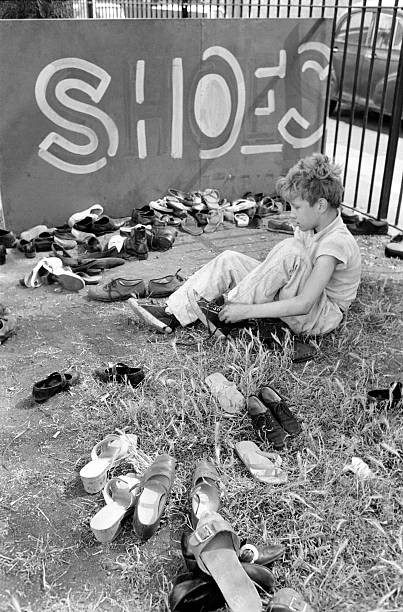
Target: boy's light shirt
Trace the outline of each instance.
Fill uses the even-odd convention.
[[[327,297],[334,303],[338,305],[342,311],[346,311],[356,296],[361,276],[361,255],[357,242],[344,223],[339,212],[335,220],[322,230],[316,233],[312,230],[301,231],[297,226],[294,231],[294,238],[304,245],[314,265],[317,258],[322,255],[330,255],[337,259],[335,270],[326,288]]]

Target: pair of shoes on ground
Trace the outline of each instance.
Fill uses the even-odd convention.
[[[98,368],[94,370],[94,377],[106,383],[113,382],[127,384],[136,387],[144,380],[145,376],[143,367],[139,366],[131,366],[121,362],[114,364],[110,364],[105,368]]]
[[[139,456],[145,466],[148,457],[140,455],[137,446],[137,437],[126,433],[124,438],[120,436],[108,436],[94,448],[91,454],[92,460],[81,469],[80,476],[86,491],[91,494],[96,493],[103,489],[106,505],[91,518],[90,526],[97,540],[101,542],[111,542],[116,538],[121,528],[123,519],[133,513],[133,529],[137,536],[143,540],[148,540],[158,528],[174,481],[176,460],[168,454],[161,454],[146,468],[142,476],[138,477],[136,473],[130,473],[107,481],[107,474],[108,470],[122,460],[139,464]],[[125,439],[129,438],[129,445],[125,445]]]
[[[78,370],[73,368],[63,372],[54,372],[45,378],[35,383],[32,392],[32,399],[37,403],[43,403],[61,391],[65,391],[69,390],[71,386],[78,384],[80,380],[80,376]],[[139,385],[145,377],[143,368],[139,367],[133,367],[123,363],[117,363],[106,368],[102,368],[94,370],[94,376],[104,382],[116,382],[129,384],[135,387]]]
[[[179,273],[180,269],[174,274],[150,280],[147,288],[144,279],[133,279],[115,278],[103,285],[89,290],[88,297],[95,300],[109,302],[126,300],[132,297],[139,298],[149,297],[156,298],[162,298],[170,295],[183,284],[185,280]]]
[[[112,219],[106,215],[103,215],[95,219],[91,216],[87,216],[75,222],[71,229],[85,234],[96,236],[100,236],[117,231],[121,225],[115,223]],[[72,232],[74,236],[74,231]]]
[[[274,448],[279,450],[283,448],[286,444],[287,437],[294,437],[299,435],[302,431],[301,424],[288,407],[285,400],[275,389],[270,386],[262,386],[257,393],[248,397],[247,402],[247,409],[258,438],[263,442],[271,444]]]

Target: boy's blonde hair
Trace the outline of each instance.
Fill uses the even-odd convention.
[[[331,207],[337,208],[342,204],[344,190],[341,178],[342,167],[332,162],[328,156],[318,153],[312,155],[302,159],[290,169],[285,177],[279,178],[276,184],[277,193],[285,200],[289,200],[296,196],[299,196],[308,201],[311,206],[321,198],[325,198]]]

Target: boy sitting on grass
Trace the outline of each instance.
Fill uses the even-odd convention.
[[[361,272],[360,250],[354,238],[341,219],[340,210],[343,194],[340,168],[325,155],[315,154],[301,160],[290,169],[286,176],[277,180],[277,191],[291,206],[291,221],[295,227],[294,237],[283,240],[270,251],[263,262],[237,252],[226,250],[202,267],[168,298],[166,307],[151,305],[138,306],[137,312],[140,318],[159,329],[164,325],[172,330],[178,325],[187,326],[199,318],[211,329],[217,328],[226,334],[233,325],[249,319],[281,319],[295,335],[314,336],[323,335],[337,328],[357,293]]]

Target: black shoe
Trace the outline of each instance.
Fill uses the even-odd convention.
[[[115,225],[108,216],[105,215],[92,222],[91,232],[97,236],[103,235],[107,233],[111,233],[119,229],[119,226]]]
[[[223,295],[213,301],[209,301],[199,295],[195,290],[191,290],[188,294],[188,298],[194,312],[197,317],[209,330],[212,334],[216,334],[219,337],[226,337],[234,329],[239,328],[239,326],[223,323],[218,317],[224,303]]]
[[[157,219],[154,210],[151,209],[149,205],[147,205],[140,209],[133,209],[131,217],[131,221],[134,225],[139,224],[146,225],[150,225],[154,224]]]
[[[366,218],[356,223],[351,223],[347,225],[347,227],[353,235],[386,235],[389,229],[388,222],[383,220],[378,220],[370,218]]]
[[[287,434],[276,419],[268,409],[266,405],[255,395],[250,395],[247,400],[247,409],[252,421],[253,428],[255,429],[257,436],[261,441],[271,443],[275,449],[280,449],[284,448]]]
[[[403,232],[395,236],[389,243],[385,245],[385,257],[395,257],[403,259]]]
[[[20,239],[18,242],[17,248],[22,252],[23,252],[26,258],[34,258],[36,255],[36,250],[34,242],[34,240],[30,240]]]
[[[173,314],[167,313],[164,307],[152,304],[140,304],[131,299],[130,305],[135,314],[146,324],[154,328],[161,333],[172,333],[176,327],[178,327],[180,323]]]
[[[93,217],[88,216],[83,219],[77,222],[73,225],[73,228],[79,231],[86,233],[93,233],[92,228],[94,221]]]
[[[5,244],[0,244],[0,265],[4,265],[6,262],[6,257],[7,251],[5,246],[3,245]]]
[[[139,367],[132,367],[122,363],[117,363],[114,365],[104,369],[98,369],[94,371],[94,376],[95,376],[104,382],[116,382],[129,384],[136,387],[144,380],[145,376],[143,368]]]
[[[390,384],[389,389],[378,389],[370,390],[367,394],[368,402],[374,404],[381,406],[384,405],[388,409],[392,409],[396,408],[398,404],[402,401],[403,397],[403,391],[402,393],[403,386],[401,381],[395,381]]]
[[[125,240],[123,248],[126,254],[133,256],[140,260],[144,260],[148,258],[148,254],[149,252],[148,248],[147,241],[146,229],[144,225],[140,225],[135,227],[132,231],[130,236]]]
[[[48,252],[52,250],[52,246],[54,242],[54,238],[52,233],[47,232],[41,232],[33,241],[34,245],[37,252]]]
[[[270,386],[263,386],[259,392],[259,397],[275,418],[290,436],[296,436],[300,434],[302,430],[301,426],[299,422],[287,406],[284,399]]]
[[[157,227],[146,230],[147,244],[150,250],[165,251],[172,248],[178,234],[177,230],[172,227]]]
[[[68,389],[79,381],[79,377],[77,371],[71,371],[65,373],[55,372],[51,374],[46,378],[34,384],[32,394],[34,400],[38,403],[44,402],[51,397],[60,392]]]

